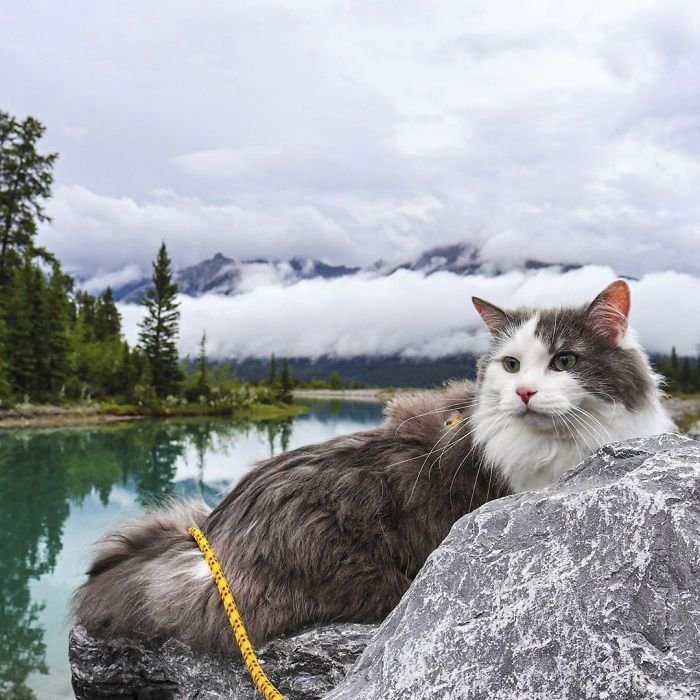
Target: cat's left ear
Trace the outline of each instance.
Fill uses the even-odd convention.
[[[628,284],[623,280],[617,280],[603,290],[588,307],[587,314],[595,330],[610,342],[617,343],[624,335],[628,326],[628,319],[630,308],[630,292]]]
[[[498,307],[488,302],[477,297],[472,297],[472,301],[477,311],[482,318],[492,335],[497,336],[506,328],[510,322],[510,318],[506,312]]]

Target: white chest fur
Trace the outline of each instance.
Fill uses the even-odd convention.
[[[514,493],[546,487],[555,481],[566,471],[581,462],[603,444],[635,437],[643,437],[676,430],[674,425],[663,409],[659,401],[655,399],[641,411],[632,412],[618,406],[614,407],[602,405],[595,412],[595,422],[591,421],[587,430],[583,429],[569,431],[562,426],[557,429],[545,430],[534,427],[519,417],[502,419],[504,424],[498,431],[493,429],[493,417],[477,410],[473,418],[475,425],[474,438],[482,450],[487,463],[504,477]]]

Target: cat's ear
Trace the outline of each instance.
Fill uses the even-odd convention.
[[[630,308],[630,292],[628,284],[623,280],[617,280],[604,289],[589,306],[587,310],[588,317],[595,330],[607,340],[616,344],[624,335],[628,326],[628,319]]]
[[[477,297],[472,297],[472,301],[474,306],[488,328],[492,335],[497,335],[501,333],[510,322],[510,318],[506,312],[498,307],[488,302]]]

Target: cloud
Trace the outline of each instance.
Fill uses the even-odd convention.
[[[111,272],[99,272],[94,276],[79,283],[80,288],[92,294],[100,294],[108,287],[114,289],[139,280],[143,279],[145,275],[141,269],[134,265],[129,265],[125,267]]]
[[[529,258],[606,265],[635,276],[669,269],[700,275],[700,171],[700,114],[695,77],[700,59],[700,6],[691,0],[551,5],[543,0],[530,3],[526,14],[515,0],[488,4],[462,1],[394,4],[325,2],[208,3],[194,14],[185,0],[111,3],[19,3],[3,7],[6,21],[0,25],[0,60],[7,68],[1,79],[6,108],[21,115],[30,111],[48,124],[47,147],[60,151],[52,225],[41,228],[41,242],[56,252],[68,267],[84,275],[132,264],[146,269],[163,238],[180,265],[192,264],[219,251],[233,258],[311,256],[338,263],[367,264],[379,258],[412,256],[436,243],[466,241],[482,247],[485,256],[504,265]]]
[[[330,280],[306,280],[289,287],[265,285],[237,297],[210,295],[197,298],[181,297],[181,353],[195,356],[202,333],[206,330],[210,357],[216,358],[285,356],[317,357],[326,354],[344,357],[399,354],[408,357],[433,357],[483,351],[487,341],[481,321],[469,302],[472,295],[483,297],[505,307],[577,304],[592,300],[617,275],[608,267],[589,266],[565,273],[549,270],[510,273],[499,277],[462,277],[449,273],[437,273],[428,277],[403,269],[388,277],[371,278],[360,276]],[[673,344],[681,354],[693,354],[700,342],[700,328],[691,320],[699,317],[700,279],[684,273],[652,273],[632,283],[632,323],[648,351],[669,352]],[[120,307],[128,340],[135,342],[142,308],[124,304]]]

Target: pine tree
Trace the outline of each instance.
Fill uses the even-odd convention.
[[[83,291],[78,291],[75,297],[74,309],[74,314],[76,318],[76,330],[78,338],[80,342],[93,342],[96,338],[96,333],[95,329],[96,321],[96,310],[97,300],[90,293]]]
[[[198,397],[203,397],[207,400],[211,393],[211,388],[207,364],[206,349],[206,331],[204,331],[200,342],[200,350],[197,362],[196,386]]]
[[[115,303],[112,291],[109,286],[96,303],[94,309],[94,328],[95,336],[98,341],[119,339],[121,332],[121,317]]]
[[[35,147],[45,132],[45,126],[32,116],[20,121],[6,112],[0,110],[0,285],[7,285],[12,280],[12,269],[21,265],[26,252],[32,257],[41,256],[48,260],[53,258],[46,251],[35,246],[34,241],[39,223],[49,220],[42,202],[51,196],[51,187],[53,183],[53,166],[58,154],[40,154]]]
[[[32,267],[27,259],[25,264],[14,270],[11,280],[6,307],[6,358],[8,366],[8,376],[12,393],[20,396],[33,393],[36,371],[36,359],[34,351],[33,312],[31,301],[31,285]]]
[[[125,396],[130,395],[137,380],[137,370],[135,366],[133,355],[128,344],[125,340],[122,344],[122,354],[120,370],[119,374],[122,380],[118,388],[118,392]]]
[[[184,376],[180,367],[176,342],[179,332],[179,304],[176,298],[178,289],[173,280],[170,260],[165,243],[162,243],[156,259],[153,264],[153,287],[146,293],[143,303],[146,308],[146,316],[140,324],[139,342],[149,362],[152,385],[159,399],[178,392]]]
[[[337,369],[331,372],[329,379],[329,388],[333,390],[340,390],[344,389],[342,380],[340,374]]]
[[[0,400],[8,396],[9,396],[11,389],[9,381],[9,371],[8,364],[6,359],[7,355],[7,331],[4,317],[4,313],[0,313]]]
[[[268,386],[273,386],[277,380],[276,371],[276,358],[274,353],[272,353],[269,364],[268,369],[268,373],[267,382]]]
[[[681,369],[680,375],[679,386],[680,390],[685,393],[690,393],[692,390],[692,372],[690,362],[690,358],[686,356],[684,359]]]
[[[45,341],[47,356],[45,387],[50,393],[54,394],[62,390],[70,372],[69,361],[70,343],[69,332],[71,308],[68,293],[72,286],[72,279],[62,273],[59,263],[54,263],[52,274],[49,280],[47,295],[47,307],[48,315],[45,331],[46,336]]]
[[[280,386],[279,399],[284,403],[291,404],[293,400],[293,382],[291,376],[288,359],[284,357],[280,379]]]

